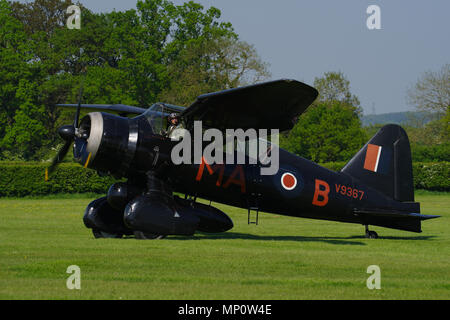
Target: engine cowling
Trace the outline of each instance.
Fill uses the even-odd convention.
[[[129,166],[134,155],[135,147],[133,151],[133,140],[137,141],[137,129],[135,135],[135,139],[132,137],[133,133],[130,127],[130,119],[106,113],[98,112],[88,113],[82,120],[79,129],[79,135],[87,140],[87,144],[79,150],[73,150],[78,162],[79,162],[87,167],[104,172],[108,172],[117,175],[125,171],[123,166]]]

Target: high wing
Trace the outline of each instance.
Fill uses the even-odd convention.
[[[242,128],[243,130],[251,128],[258,129],[279,129],[280,132],[292,129],[296,122],[298,117],[312,104],[318,95],[317,90],[303,83],[293,80],[283,79],[212,93],[206,94],[199,96],[193,104],[182,112],[181,116],[185,121],[189,127],[196,120],[201,120],[203,127],[217,128],[221,130]]]
[[[141,114],[147,110],[143,108],[131,106],[120,104],[109,105],[107,104],[81,104],[80,107],[86,109],[92,109],[92,111],[104,111],[116,113],[127,116],[128,115],[137,115]],[[78,107],[78,104],[59,104],[56,106],[65,107],[74,107],[74,108]]]

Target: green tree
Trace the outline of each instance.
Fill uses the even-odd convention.
[[[35,0],[27,3],[0,1],[0,105],[0,154],[23,159],[37,159],[53,146],[61,142],[56,132],[59,126],[72,120],[73,112],[55,107],[57,103],[75,103],[78,98],[78,90],[83,80],[84,84],[83,103],[121,103],[147,107],[161,99],[166,98],[175,103],[190,102],[199,94],[228,88],[255,81],[267,74],[267,67],[260,59],[252,46],[240,41],[230,23],[220,21],[220,10],[212,7],[206,9],[201,5],[192,1],[178,6],[167,0],[138,0],[135,9],[105,13],[94,13],[80,4],[82,17],[80,30],[66,28],[66,8],[73,3],[68,0]],[[23,147],[13,148],[20,141]],[[21,132],[27,128],[29,134]]]
[[[196,97],[202,94],[241,86],[259,82],[268,78],[270,74],[266,63],[261,60],[254,47],[247,43],[239,40],[233,37],[220,37],[222,38],[205,41],[200,43],[196,42],[190,43],[168,67],[169,73],[172,80],[169,86],[160,95],[159,100],[181,105],[188,105],[194,101]]]
[[[366,132],[362,129],[360,117],[361,111],[359,100],[350,90],[350,83],[345,77],[342,72],[326,72],[323,77],[314,79],[314,86],[319,92],[319,97],[299,118],[298,122],[290,132],[280,135],[280,146],[291,152],[316,162],[348,161],[364,144],[367,139]]]
[[[15,114],[14,119],[14,123],[6,129],[5,135],[2,141],[1,145],[13,158],[25,160],[29,160],[33,159],[38,150],[42,147],[46,140],[47,132],[43,124],[44,108],[42,105],[36,105],[34,102],[38,93],[37,84],[22,79],[17,90],[17,96],[22,102]]]
[[[407,95],[407,99],[410,105],[420,110],[436,112],[440,113],[443,115],[447,113],[450,106],[450,64],[445,64],[439,71],[433,72],[430,71],[426,72],[419,78],[414,87],[409,89]]]
[[[319,91],[319,96],[316,102],[322,102],[326,103],[336,101],[341,102],[349,106],[353,107],[358,116],[362,116],[362,109],[358,97],[351,93],[350,88],[350,82],[345,76],[342,72],[326,72],[323,77],[315,78],[313,86]]]
[[[364,144],[367,139],[365,132],[361,127],[361,122],[349,106],[341,102],[335,101],[330,103],[319,103],[311,107],[309,111],[302,115],[297,123],[289,133],[280,136],[280,146],[286,150],[316,162],[348,161]]]
[[[87,69],[86,71],[86,75],[79,76],[77,81],[81,84],[82,81],[83,85],[83,101],[89,101],[89,103],[98,104],[119,104],[138,105],[138,101],[135,100],[136,94],[136,88],[133,82],[128,81],[129,74],[124,70],[107,66],[99,67],[94,66]],[[78,99],[79,86],[76,86],[71,94],[71,99]]]
[[[19,21],[11,17],[12,12],[8,2],[4,0],[0,0],[0,67],[0,101],[1,105],[0,114],[0,120],[2,124],[0,128],[0,134],[9,125],[11,125],[15,110],[19,103],[16,98],[16,93],[18,85],[19,79],[28,75],[27,61],[30,59],[27,53],[29,50],[26,40],[26,36],[22,26]]]
[[[444,149],[448,150],[448,146],[450,142],[450,64],[446,64],[439,70],[435,72],[427,71],[419,78],[414,86],[407,91],[407,100],[409,104],[418,110],[431,113],[436,116],[433,120],[428,122],[422,126],[415,128],[410,128],[410,139],[412,144],[413,154],[415,149],[422,154],[427,154],[433,159],[432,153],[437,150],[435,145],[444,145],[440,149]],[[443,152],[437,152],[440,154]]]
[[[66,23],[66,11],[69,6],[73,4],[71,0],[35,0],[35,1],[24,3],[15,1],[11,2],[12,14],[16,19],[23,22],[26,33],[30,35],[40,32],[44,32],[49,37],[58,28],[64,27]]]
[[[20,86],[24,87],[24,81],[31,81],[35,78],[38,71],[30,53],[33,48],[27,40],[27,37],[22,24],[12,16],[12,11],[8,2],[4,0],[0,0],[0,100],[0,157],[4,156],[5,148],[4,137],[11,129],[17,119],[16,115],[16,111],[20,109],[25,112],[26,104],[30,102],[19,90]]]

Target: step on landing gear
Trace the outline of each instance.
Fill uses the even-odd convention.
[[[368,225],[365,225],[365,237],[371,239],[376,239],[378,238],[378,234],[374,231],[370,231],[368,228]]]

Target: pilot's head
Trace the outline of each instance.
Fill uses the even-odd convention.
[[[168,121],[170,125],[178,125],[179,121],[178,115],[175,113],[171,113],[168,117]]]

